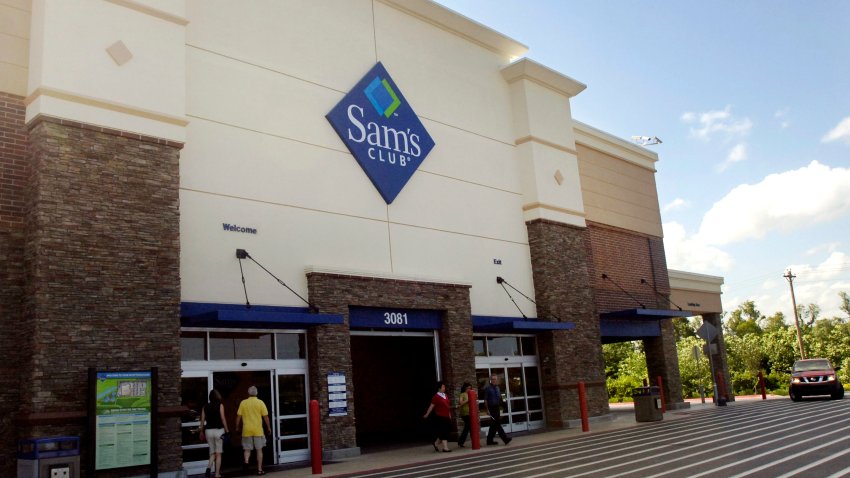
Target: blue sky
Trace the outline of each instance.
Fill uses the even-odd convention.
[[[574,118],[627,140],[633,135],[658,136],[664,144],[648,146],[659,154],[657,182],[669,268],[725,277],[723,308],[729,312],[750,298],[766,316],[779,311],[793,318],[789,284],[782,274],[792,268],[797,305],[818,304],[823,317],[842,316],[838,291],[850,292],[850,1],[651,2],[545,0],[437,0],[441,4],[529,46],[528,57],[589,86],[571,102]]]

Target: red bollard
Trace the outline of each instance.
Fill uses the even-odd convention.
[[[762,399],[766,401],[766,390],[764,378],[762,371],[759,371],[758,374],[759,386],[761,391]]]
[[[666,402],[665,398],[664,393],[662,378],[661,376],[657,376],[657,383],[659,390],[660,397],[661,403],[661,407],[662,413],[666,413]]]
[[[716,399],[716,404],[719,406],[726,406],[728,400],[726,387],[724,377],[722,372],[716,372],[716,382],[718,391]]]
[[[479,409],[477,399],[477,391],[470,387],[467,392],[469,402],[470,418],[470,438],[473,450],[477,450],[481,448],[480,441],[480,422]]]
[[[310,420],[310,442],[311,456],[312,474],[322,474],[322,452],[321,445],[320,422],[319,405],[317,400],[311,400],[310,405],[309,422]]]
[[[589,432],[589,423],[587,405],[585,385],[584,381],[578,381],[578,391],[580,408],[582,428],[582,432]]]

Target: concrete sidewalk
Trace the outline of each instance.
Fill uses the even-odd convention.
[[[425,462],[437,461],[476,454],[487,453],[504,449],[505,445],[482,446],[480,450],[472,450],[468,443],[466,448],[458,448],[455,442],[450,442],[451,454],[436,454],[430,443],[424,443],[420,446],[406,447],[384,450],[364,450],[360,456],[323,464],[323,473],[314,475],[309,464],[298,467],[276,467],[274,471],[268,470],[266,476],[270,478],[291,478],[328,477],[366,471],[390,468]],[[635,421],[634,404],[630,402],[610,404],[611,413],[607,416],[590,418],[589,432],[583,434],[580,422],[567,429],[561,430],[511,434],[513,439],[509,447],[515,447],[552,441],[584,434],[588,435],[615,429],[643,426],[651,426],[654,422],[639,422]],[[691,407],[677,410],[668,410],[663,417],[664,422],[687,416],[688,412],[715,407],[710,398],[703,404],[700,399],[687,399]],[[736,397],[736,402],[728,402],[729,406],[761,399],[761,395]],[[767,395],[767,399],[780,399],[785,397]]]

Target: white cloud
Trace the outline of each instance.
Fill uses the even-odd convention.
[[[825,143],[840,140],[850,145],[850,117],[846,117],[834,128],[825,135],[821,140]]]
[[[719,271],[729,271],[734,264],[732,257],[727,253],[715,247],[703,243],[698,236],[688,236],[683,226],[676,222],[663,223],[665,252],[668,268],[699,273],[710,273],[715,274]]]
[[[778,120],[780,124],[780,129],[786,129],[790,126],[790,122],[788,119],[789,108],[783,108],[785,109],[777,110],[774,114],[774,118]]]
[[[722,245],[753,238],[761,238],[774,230],[791,231],[808,225],[827,222],[850,214],[850,168],[831,168],[813,160],[809,165],[799,169],[770,175],[757,184],[744,184],[736,187],[712,206],[703,218],[698,235],[706,245]]]
[[[794,295],[798,305],[817,304],[822,310],[821,318],[846,315],[840,309],[839,291],[850,291],[850,280],[840,278],[847,277],[847,272],[850,268],[850,256],[842,252],[832,252],[822,263],[816,265],[804,264],[797,264],[789,266],[794,276]],[[778,298],[779,305],[785,305],[783,310],[789,317],[793,317],[793,307],[791,303],[790,288],[786,281],[784,293]]]
[[[690,207],[690,202],[685,200],[681,198],[677,198],[672,201],[663,207],[662,212],[666,213],[672,211],[685,208]]]
[[[850,290],[850,279],[846,279],[848,270],[850,270],[850,255],[837,251],[832,253],[819,264],[795,264],[782,267],[779,263],[773,275],[750,293],[735,290],[732,284],[725,286],[723,301],[725,310],[730,311],[747,300],[752,300],[764,315],[769,316],[781,311],[785,316],[787,323],[792,324],[794,315],[789,283],[783,276],[785,269],[790,268],[794,276],[794,294],[797,305],[805,306],[811,303],[817,304],[821,310],[820,318],[847,317],[840,309],[841,302],[837,292]]]
[[[831,253],[836,251],[841,246],[841,242],[831,242],[817,245],[812,247],[805,251],[805,255],[809,256],[819,254],[825,252]]]
[[[725,140],[745,136],[749,134],[753,125],[749,118],[736,118],[731,113],[731,106],[726,106],[725,110],[713,110],[701,113],[687,112],[681,116],[681,120],[686,123],[698,123],[698,127],[690,127],[690,135],[697,138],[708,142],[714,135],[719,135]]]
[[[747,145],[744,143],[739,143],[732,148],[729,153],[725,161],[718,166],[718,171],[723,172],[732,164],[746,160],[748,156],[747,151]]]

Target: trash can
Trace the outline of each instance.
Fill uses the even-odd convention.
[[[660,392],[659,387],[655,386],[649,387],[638,387],[633,390],[632,396],[634,404],[635,416],[636,421],[640,422],[659,421],[663,419]]]
[[[70,436],[56,437],[27,439],[18,441],[17,462],[17,478],[80,478],[80,437]]]

